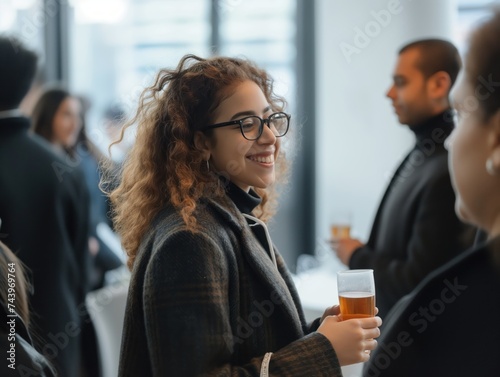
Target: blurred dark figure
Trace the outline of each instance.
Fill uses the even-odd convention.
[[[16,38],[0,37],[0,216],[3,221],[2,233],[5,234],[4,243],[15,252],[32,273],[31,279],[34,287],[31,303],[33,311],[32,322],[34,329],[43,340],[38,345],[38,350],[51,360],[57,369],[60,376],[69,377],[78,376],[81,359],[81,312],[88,287],[87,280],[90,261],[88,247],[89,199],[83,176],[68,160],[57,155],[45,140],[28,132],[30,125],[29,119],[22,116],[18,106],[30,88],[37,66],[37,56],[25,48]]]
[[[385,327],[379,340],[379,345],[366,365],[364,376],[404,377],[441,376],[466,377],[472,376],[497,377],[500,371],[500,344],[496,327],[500,313],[500,93],[497,89],[500,85],[500,7],[475,27],[470,36],[464,61],[465,67],[452,94],[454,106],[458,114],[457,126],[448,142],[450,174],[456,195],[456,214],[464,221],[480,228],[483,236],[478,239],[479,243],[428,276],[411,294],[400,300],[385,320]]]
[[[336,241],[333,245],[339,259],[351,269],[374,269],[377,305],[383,318],[399,299],[410,292],[431,272],[449,261],[472,245],[476,229],[462,223],[454,212],[455,195],[451,183],[447,160],[448,154],[443,143],[455,127],[450,106],[449,95],[461,67],[461,59],[455,46],[450,42],[439,39],[424,39],[409,43],[400,49],[393,74],[393,82],[386,95],[391,101],[400,124],[408,127],[414,135],[415,143],[391,179],[377,211],[367,244],[356,239],[346,238]]]

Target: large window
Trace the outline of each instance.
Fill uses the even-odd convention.
[[[71,0],[72,20],[70,30],[70,87],[73,92],[85,96],[91,104],[87,117],[90,134],[105,149],[109,141],[104,132],[105,114],[120,105],[129,115],[136,109],[138,97],[142,90],[151,83],[160,68],[175,67],[182,56],[189,53],[207,57],[215,52],[223,55],[246,56],[270,71],[276,79],[278,91],[293,101],[295,84],[294,64],[295,58],[295,0],[263,1],[220,0],[214,4],[211,0],[106,0]],[[215,17],[212,9],[218,9]]]
[[[268,70],[276,81],[276,89],[278,93],[286,97],[293,110],[296,82],[295,77],[296,41],[295,2],[288,0],[278,0],[274,1],[262,0],[245,1],[244,0],[222,1],[221,17],[220,30],[221,54],[232,56],[246,56]]]
[[[73,0],[73,21],[71,29],[70,88],[75,92],[87,98],[91,106],[87,115],[90,136],[104,149],[110,143],[103,128],[106,122],[105,117],[118,115],[120,108],[128,115],[136,109],[138,97],[144,88],[152,83],[155,76],[161,67],[174,67],[184,54],[191,53],[205,56],[209,55],[210,25],[210,2],[203,0],[175,1],[155,0],[116,0],[103,2],[94,0]]]
[[[118,105],[130,116],[136,110],[138,97],[143,89],[151,83],[161,67],[174,68],[182,56],[189,53],[207,57],[214,54],[243,57],[247,57],[269,71],[275,80],[275,90],[289,101],[288,111],[295,113],[297,79],[296,62],[297,31],[296,12],[297,0],[256,0],[250,1],[230,0],[70,0],[70,87],[71,91],[87,98],[91,105],[87,115],[88,134],[105,153],[111,139],[108,115],[117,115]],[[300,241],[290,240],[289,233],[300,234],[294,230],[298,225],[289,213],[299,200],[289,193],[280,197],[280,210],[272,231],[274,241],[283,252],[288,262],[293,266],[297,252],[306,248],[299,247]],[[283,147],[291,149],[298,143],[292,132]],[[120,159],[123,153],[116,148],[111,150],[113,158]],[[128,134],[128,141],[133,144],[133,131]]]
[[[46,55],[42,80],[59,81],[74,94],[84,97],[87,103],[86,124],[88,136],[106,153],[110,142],[116,139],[118,129],[108,117],[131,116],[137,108],[139,95],[150,85],[161,68],[174,68],[183,55],[190,54],[208,57],[214,54],[247,57],[269,72],[275,80],[275,91],[287,99],[296,126],[300,119],[313,119],[313,105],[303,99],[314,98],[314,81],[309,77],[298,79],[298,69],[306,76],[314,69],[314,56],[312,44],[314,8],[314,1],[304,0],[93,0],[0,0],[0,32],[7,31],[11,34],[17,34],[29,46]],[[307,234],[315,234],[293,219],[307,217],[302,207],[311,208],[308,195],[301,195],[301,188],[309,184],[313,179],[304,179],[300,172],[310,168],[296,164],[292,175],[296,180],[280,198],[280,209],[271,231],[275,242],[293,268],[297,252],[312,249],[313,245],[305,245]],[[291,151],[300,141],[293,129],[283,146]],[[123,152],[118,147],[112,150],[112,157],[117,160],[123,158]],[[297,53],[297,49],[304,49],[306,39],[309,56],[305,58]],[[133,130],[125,136],[131,144],[134,140]],[[306,135],[314,138],[311,131]],[[303,157],[300,162],[308,161]]]
[[[292,129],[282,143],[282,147],[290,157],[298,148],[297,127],[299,123],[296,102],[297,78],[296,62],[297,36],[296,7],[298,2],[291,0],[255,0],[251,1],[235,0],[221,0],[220,5],[220,17],[219,32],[220,54],[232,56],[244,56],[254,61],[260,66],[266,68],[275,80],[275,89],[277,93],[285,97],[288,103],[287,111],[292,113]],[[300,168],[292,164],[293,169],[289,186],[280,196],[280,208],[275,218],[269,225],[273,240],[281,251],[290,267],[294,269],[297,254],[312,249],[311,245],[304,247],[306,229],[304,224],[296,220],[304,214],[296,203],[305,201],[300,190],[302,186]],[[306,222],[311,221],[306,218]]]
[[[42,7],[42,0],[0,0],[0,33],[5,33],[11,35],[15,35],[23,43],[28,47],[38,52],[41,57],[43,57],[44,29],[45,23],[50,21],[51,13],[49,9],[45,10]]]

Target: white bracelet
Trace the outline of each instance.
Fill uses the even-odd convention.
[[[267,353],[266,353],[263,359],[261,366],[260,377],[268,377],[269,375],[269,364],[271,359],[272,353],[273,352],[269,352]]]

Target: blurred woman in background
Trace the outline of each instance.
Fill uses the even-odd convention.
[[[94,267],[90,272],[90,289],[94,290],[103,286],[105,272],[119,267],[123,265],[122,261],[106,244],[99,236],[97,230],[101,223],[112,229],[110,216],[108,216],[109,208],[106,196],[99,188],[99,183],[101,176],[100,166],[110,166],[109,161],[86,135],[85,114],[90,105],[87,100],[74,96],[62,89],[49,89],[43,93],[34,108],[32,119],[34,132],[45,138],[59,153],[66,153],[71,159],[71,164],[83,172],[91,200],[90,219],[89,252],[94,256]]]
[[[56,150],[60,152],[65,152],[72,156],[74,155],[74,148],[76,144],[78,136],[82,127],[81,108],[81,104],[77,97],[71,96],[69,92],[61,89],[49,89],[41,95],[33,110],[32,117],[32,128],[35,133],[41,136],[51,143]]]

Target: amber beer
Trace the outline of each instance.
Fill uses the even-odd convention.
[[[331,226],[331,237],[333,240],[337,239],[350,238],[350,225],[336,224],[332,225]]]
[[[337,286],[340,306],[340,310],[343,320],[355,318],[360,318],[373,317],[375,314],[375,288],[373,270],[369,269],[353,269],[355,270],[339,271],[337,274]]]
[[[375,295],[371,293],[367,292],[343,292],[345,293],[339,294],[340,308],[343,320],[355,318],[360,318],[373,317],[375,314]]]

